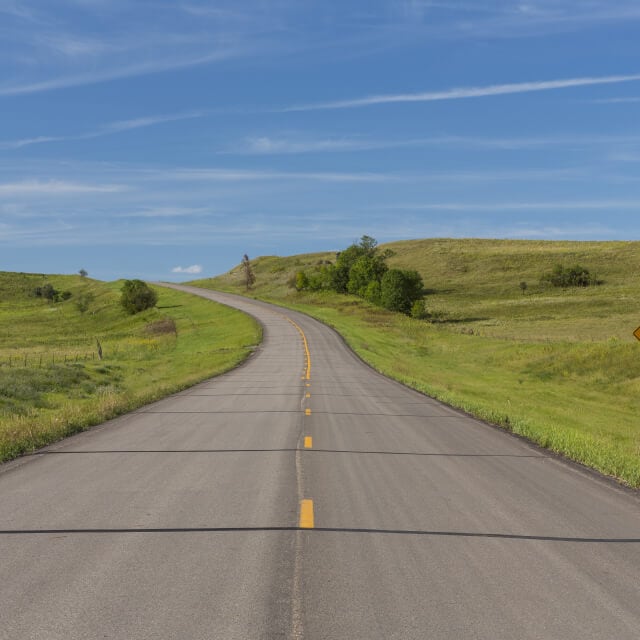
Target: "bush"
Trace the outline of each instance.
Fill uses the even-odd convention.
[[[585,268],[579,265],[567,268],[561,264],[557,264],[553,269],[551,273],[544,274],[541,279],[543,283],[547,283],[553,286],[565,288],[572,287],[586,287],[592,285],[600,284],[600,281]]]
[[[82,314],[83,314],[87,311],[94,300],[95,296],[92,292],[81,292],[76,298],[74,303],[77,310]]]
[[[417,271],[411,270],[390,269],[383,275],[381,283],[380,300],[382,306],[392,311],[398,311],[407,314],[409,314],[415,301],[422,298],[424,286],[422,279]]]
[[[415,319],[423,320],[429,317],[426,307],[425,302],[421,297],[421,299],[415,300],[412,306],[410,315]]]
[[[124,309],[130,314],[135,314],[155,306],[158,298],[157,293],[153,290],[144,282],[137,279],[125,281],[121,290],[122,292],[120,302]]]
[[[33,296],[44,298],[50,301],[55,302],[66,301],[72,297],[72,293],[69,291],[60,291],[54,288],[50,283],[47,283],[42,286],[36,287],[33,291]]]
[[[307,289],[309,285],[309,279],[304,271],[300,271],[296,273],[295,287],[297,291],[301,291]]]

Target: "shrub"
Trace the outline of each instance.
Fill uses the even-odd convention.
[[[429,317],[424,300],[422,298],[415,300],[411,308],[410,315],[415,319],[423,320]]]
[[[93,293],[89,292],[81,292],[76,298],[74,303],[77,310],[82,314],[83,314],[87,311],[94,300],[95,297]]]
[[[370,282],[369,283],[364,292],[364,298],[371,303],[377,305],[381,305],[381,285],[379,281],[375,280]]]
[[[120,302],[124,309],[130,314],[134,314],[154,307],[157,302],[157,293],[153,290],[144,282],[137,279],[125,281],[121,290],[122,292]]]
[[[295,287],[297,291],[301,291],[307,289],[309,285],[309,279],[304,271],[298,271],[296,274]]]
[[[380,300],[382,306],[392,311],[398,311],[406,314],[410,314],[413,303],[422,297],[424,285],[421,277],[417,271],[412,270],[390,269],[382,276],[381,285]]]
[[[72,293],[69,291],[60,291],[54,288],[50,283],[47,283],[42,286],[36,287],[33,291],[33,296],[44,298],[50,301],[55,302],[66,301],[72,297]]]
[[[544,274],[541,279],[543,283],[547,283],[553,286],[565,288],[572,287],[586,287],[592,285],[600,284],[597,278],[589,272],[587,268],[577,265],[570,267],[565,267],[561,264],[557,264],[550,273]]]

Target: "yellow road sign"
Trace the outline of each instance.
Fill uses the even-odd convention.
[[[634,332],[634,336],[639,340],[640,340],[640,327],[638,327]]]

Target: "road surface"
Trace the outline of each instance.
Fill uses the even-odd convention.
[[[138,639],[251,639],[255,638],[364,639],[638,639],[640,635],[640,502],[635,494],[389,380],[363,365],[332,330],[303,315],[224,294],[201,291],[202,295],[235,306],[257,317],[265,327],[264,344],[247,363],[235,370],[0,468],[0,637],[11,640]]]

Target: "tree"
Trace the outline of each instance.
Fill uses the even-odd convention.
[[[330,288],[340,293],[351,293],[362,296],[371,278],[380,280],[387,268],[384,261],[391,255],[392,251],[379,252],[377,248],[377,240],[364,234],[359,241],[336,255],[336,263],[329,269],[329,282]]]
[[[296,278],[295,287],[297,291],[301,291],[307,289],[309,286],[309,279],[304,271],[300,271],[296,273]]]
[[[384,274],[388,269],[382,256],[373,254],[371,255],[363,254],[352,265],[349,272],[349,279],[347,285],[347,291],[352,294],[364,297],[368,286],[373,281],[380,282]]]
[[[543,283],[550,283],[552,286],[565,288],[570,287],[585,287],[600,283],[595,276],[590,273],[588,269],[578,265],[569,268],[565,267],[561,264],[557,264],[550,273],[544,274],[541,279]]]
[[[241,264],[243,272],[243,277],[245,286],[247,291],[252,287],[256,280],[255,275],[253,272],[249,258],[247,254],[244,254]]]
[[[78,272],[81,277],[84,278],[88,276],[88,272],[83,268],[81,268]]]
[[[146,283],[138,279],[125,281],[121,290],[122,293],[120,301],[122,306],[128,313],[132,315],[150,308],[152,308],[156,305],[158,297],[156,292],[149,287]]]
[[[524,295],[528,287],[528,286],[527,282],[523,281],[521,282],[520,282],[519,286],[521,290],[523,295]]]
[[[398,311],[406,314],[410,313],[414,302],[422,298],[423,294],[424,285],[421,277],[417,271],[412,270],[390,269],[383,276],[381,282],[380,301],[382,306],[392,311]]]
[[[46,283],[46,284],[42,286],[40,296],[48,300],[53,301],[59,293],[50,283]]]

